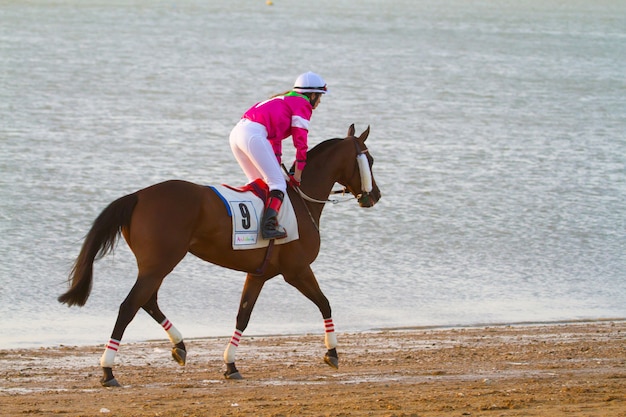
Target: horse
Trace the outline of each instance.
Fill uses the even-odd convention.
[[[236,318],[236,327],[224,353],[225,379],[243,379],[235,364],[236,351],[255,304],[265,282],[279,274],[319,308],[324,322],[326,353],[323,360],[331,367],[338,368],[337,342],[329,301],[322,291],[310,266],[320,251],[319,219],[334,185],[339,183],[357,199],[360,207],[372,207],[380,200],[381,194],[372,173],[373,158],[365,144],[370,130],[369,126],[359,137],[355,136],[355,127],[351,125],[345,138],[327,139],[309,150],[300,185],[287,188],[297,218],[299,239],[284,244],[270,245],[265,249],[233,250],[231,238],[233,227],[224,203],[211,187],[180,180],[170,180],[153,185],[122,197],[109,204],[93,222],[68,277],[69,289],[57,299],[69,306],[84,306],[91,292],[93,277],[93,264],[115,248],[121,234],[136,258],[138,270],[136,282],[121,305],[112,333],[100,361],[102,372],[100,383],[107,388],[120,386],[112,371],[114,360],[125,330],[141,307],[163,327],[173,345],[172,356],[181,366],[185,364],[187,354],[182,335],[159,308],[156,295],[164,279],[189,252],[202,260],[247,274]]]

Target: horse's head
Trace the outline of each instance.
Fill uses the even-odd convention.
[[[371,207],[375,205],[382,196],[374,178],[372,168],[374,160],[365,143],[370,131],[369,127],[358,137],[355,136],[355,128],[353,123],[348,130],[348,134],[344,141],[351,142],[357,158],[352,159],[353,163],[346,163],[341,178],[337,181],[348,189],[357,199],[361,207]]]

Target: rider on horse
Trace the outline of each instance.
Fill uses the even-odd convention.
[[[240,120],[230,133],[230,145],[235,157],[250,182],[261,177],[267,184],[270,191],[261,224],[263,239],[280,239],[287,236],[285,229],[278,224],[277,217],[286,192],[286,184],[280,168],[282,152],[282,141],[291,135],[296,151],[295,171],[290,177],[290,184],[299,185],[302,172],[305,166],[308,147],[308,129],[312,112],[320,103],[322,94],[327,92],[326,84],[320,76],[312,72],[300,74],[291,90],[277,95],[265,101],[256,104],[246,111]]]

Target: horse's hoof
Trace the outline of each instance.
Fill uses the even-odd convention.
[[[227,372],[224,373],[225,379],[230,380],[243,380],[243,376],[239,373],[241,372],[236,371],[236,372],[228,374]]]
[[[237,369],[234,362],[232,363],[226,363],[226,372],[224,372],[224,375],[226,379],[233,380],[242,380],[243,378],[242,376]]]
[[[105,387],[121,387],[121,386],[117,380],[115,379],[117,378],[113,378],[111,379],[106,381],[102,380],[101,381],[102,386]]]
[[[180,348],[176,347],[172,348],[172,356],[175,361],[181,366],[184,366],[186,363],[186,355],[187,355],[186,351]]]
[[[324,362],[334,369],[338,369],[338,357],[329,356],[327,353],[324,358]]]
[[[121,387],[121,386],[118,382],[113,375],[112,368],[110,367],[102,367],[103,375],[100,380],[101,385],[104,387]]]

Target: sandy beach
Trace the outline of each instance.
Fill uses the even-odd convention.
[[[340,367],[336,371],[323,363],[323,335],[244,337],[238,353],[238,366],[245,379],[239,382],[223,379],[222,353],[228,338],[211,338],[186,341],[188,352],[187,364],[182,368],[171,359],[169,340],[122,344],[114,371],[123,388],[104,388],[99,385],[101,346],[74,347],[64,346],[44,348],[0,350],[0,416],[34,415],[42,416],[453,416],[626,416],[626,320],[584,322],[441,329],[405,329],[339,334]]]

